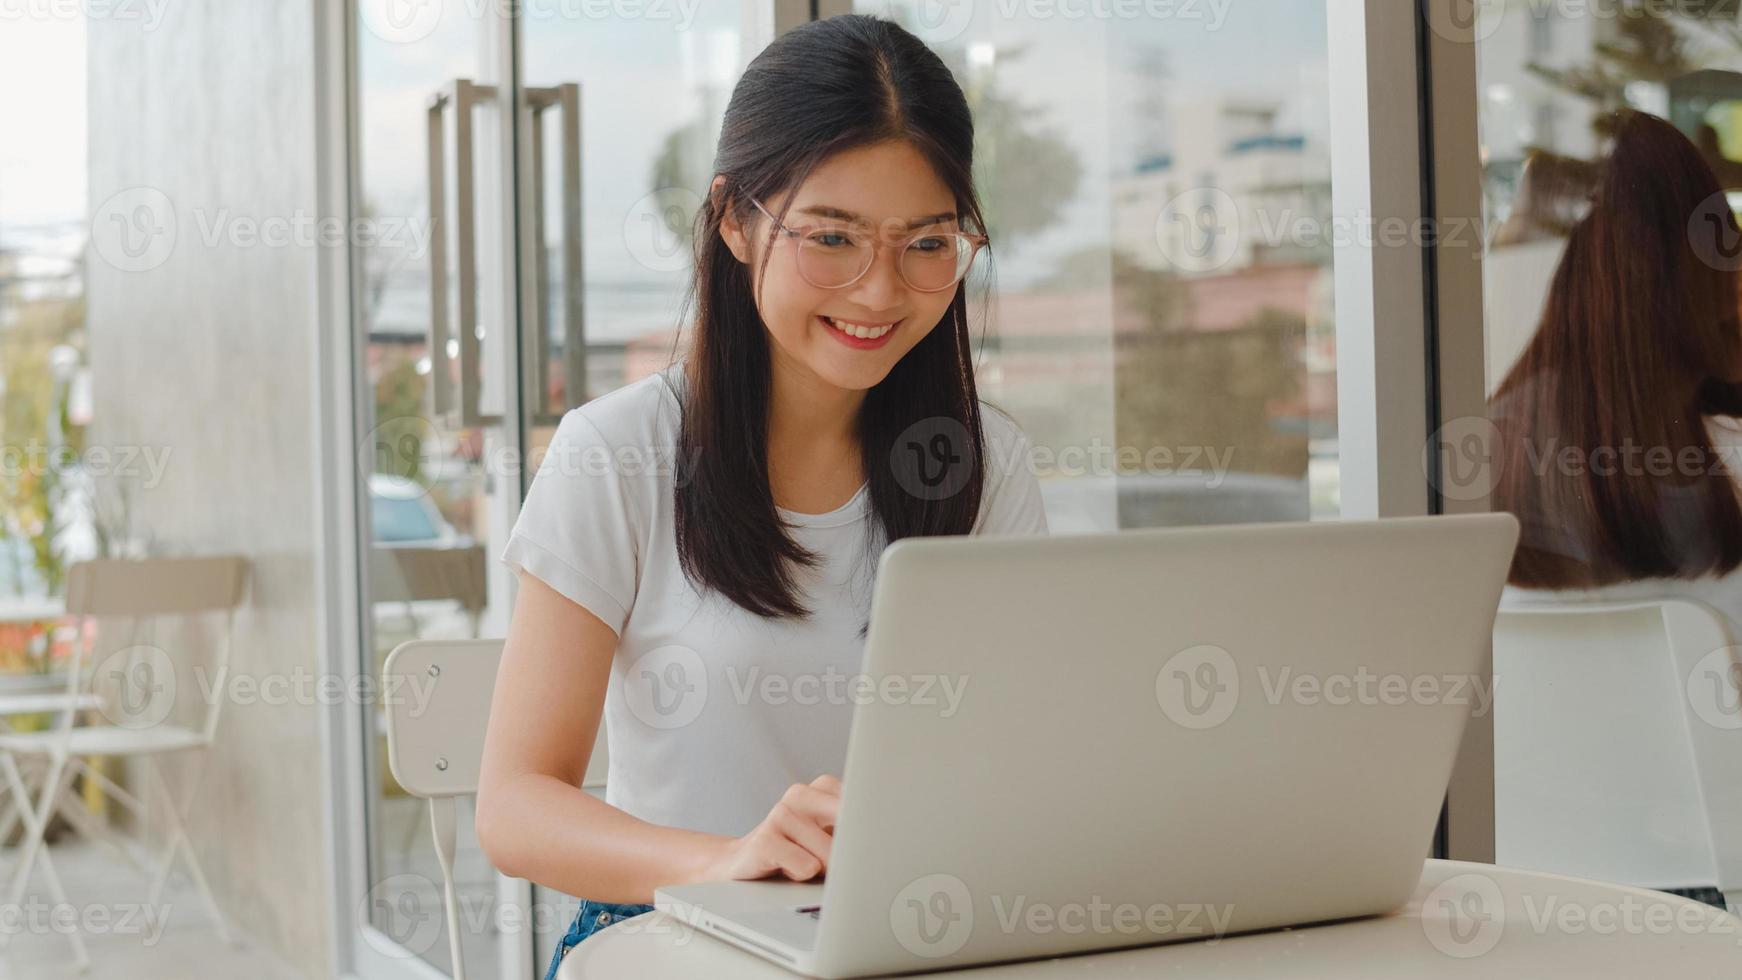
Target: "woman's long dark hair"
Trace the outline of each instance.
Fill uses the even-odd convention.
[[[1712,446],[1704,416],[1736,413],[1741,406],[1742,334],[1737,275],[1718,255],[1703,256],[1694,246],[1701,234],[1734,243],[1741,234],[1712,172],[1692,143],[1669,123],[1647,114],[1626,111],[1614,131],[1614,144],[1598,173],[1589,213],[1572,228],[1536,333],[1491,400],[1491,417],[1498,430],[1496,506],[1518,516],[1525,530],[1509,576],[1513,585],[1541,588],[1587,588],[1649,577],[1689,578],[1728,573],[1742,564],[1742,509],[1734,481]]]
[[[821,161],[836,153],[889,140],[906,140],[922,154],[953,193],[962,225],[976,231],[986,228],[972,179],[973,123],[962,91],[943,62],[918,39],[894,23],[868,16],[848,15],[802,24],[783,35],[753,59],[734,90],[724,117],[714,168],[726,183],[708,195],[695,221],[695,279],[685,308],[695,310],[680,431],[681,468],[675,494],[675,535],[680,562],[691,582],[765,618],[803,618],[808,615],[796,577],[798,566],[816,566],[822,558],[791,539],[775,505],[768,478],[767,439],[771,376],[770,347],[754,296],[750,272],[721,241],[720,224],[728,209],[748,228],[757,216],[749,200],[773,201],[780,192],[797,188]],[[969,533],[978,514],[985,475],[983,434],[972,366],[964,280],[941,321],[865,397],[857,424],[872,513],[866,540]],[[951,446],[949,467],[968,467],[967,478],[945,476],[962,490],[935,500],[907,489],[920,486],[916,454],[893,452],[898,435],[923,420],[928,428],[968,433],[967,446]],[[769,248],[755,276],[766,274]],[[935,469],[924,485],[939,485]]]

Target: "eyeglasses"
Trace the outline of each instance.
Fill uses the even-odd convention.
[[[788,237],[797,240],[797,265],[800,276],[813,287],[828,289],[844,288],[858,281],[869,269],[881,244],[863,230],[828,225],[795,229],[787,227],[756,199],[750,201]],[[898,270],[908,286],[919,292],[938,292],[952,288],[966,276],[978,251],[988,243],[986,236],[956,231],[920,231],[896,243],[900,250]]]

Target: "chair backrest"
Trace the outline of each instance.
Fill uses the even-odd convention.
[[[486,557],[483,547],[478,545],[444,548],[377,545],[371,549],[371,600],[375,602],[400,601],[454,600],[469,612],[480,612],[487,602]]]
[[[482,749],[503,641],[497,640],[413,640],[398,645],[385,660],[383,692],[390,769],[398,783],[418,798],[440,798],[475,794],[477,789]]]
[[[383,686],[390,769],[398,783],[412,794],[423,799],[475,795],[490,705],[503,646],[502,639],[408,640],[394,649],[385,661]],[[607,764],[607,752],[602,724],[582,786],[590,788],[603,787]]]
[[[383,666],[383,693],[390,771],[406,792],[429,800],[432,832],[444,880],[443,890],[455,980],[464,980],[453,866],[456,849],[454,797],[476,794],[489,713],[503,640],[412,640],[401,644],[390,653]],[[603,725],[582,786],[602,787],[606,764]]]
[[[66,613],[77,616],[144,616],[193,614],[234,608],[241,601],[248,563],[241,556],[205,556],[134,559],[97,559],[79,562],[69,568],[66,586]]]
[[[1504,606],[1496,618],[1494,653],[1495,684],[1496,858],[1499,864],[1652,887],[1714,885],[1734,899],[1742,885],[1742,670],[1722,615],[1695,600],[1665,599],[1645,601]]]
[[[131,559],[94,559],[76,563],[67,571],[65,610],[80,621],[78,647],[69,676],[69,695],[78,693],[84,661],[91,655],[94,633],[85,626],[90,619],[131,619],[137,624],[163,617],[190,617],[225,612],[224,629],[210,663],[216,679],[213,689],[221,691],[226,680],[233,643],[234,610],[242,603],[250,566],[247,558],[235,555],[208,556]],[[206,711],[201,727],[206,742],[214,740],[224,696],[206,698]],[[71,729],[71,714],[63,716],[63,727]],[[130,653],[130,669],[137,654]]]

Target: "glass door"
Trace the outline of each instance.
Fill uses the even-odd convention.
[[[522,233],[523,315],[531,341],[524,391],[525,479],[528,483],[565,407],[600,396],[666,366],[677,350],[679,306],[689,278],[690,228],[708,185],[716,142],[727,100],[742,68],[766,42],[757,4],[716,0],[680,17],[681,6],[648,5],[646,17],[592,20],[555,17],[530,4],[521,25],[520,70],[527,98],[530,157],[521,166],[521,187],[533,190],[524,202]],[[534,887],[536,916],[562,925],[537,934],[535,961],[544,965],[578,903],[574,897]],[[590,791],[603,794],[606,748],[601,734],[585,783]]]
[[[705,192],[723,109],[742,66],[771,37],[777,18],[771,0],[647,6],[628,15],[592,16],[578,5],[405,4],[399,0],[358,0],[355,12],[356,211],[407,233],[358,250],[356,303],[363,440],[357,466],[363,669],[377,677],[387,654],[404,640],[503,636],[512,604],[513,576],[495,559],[563,412],[662,367],[671,358],[690,251],[686,231]],[[362,720],[368,895],[358,908],[359,956],[383,976],[452,973],[438,867],[423,803],[397,787],[387,767],[378,706]],[[495,873],[475,842],[469,799],[461,805],[456,872],[467,973],[521,977],[541,972],[577,903]],[[602,793],[606,750],[602,735],[586,783]]]
[[[513,291],[499,274],[513,208],[507,185],[510,76],[497,53],[512,26],[499,16],[468,16],[462,5],[409,5],[387,0],[359,0],[355,10],[355,212],[409,233],[356,250],[355,300],[362,441],[357,462],[363,669],[377,677],[387,654],[404,640],[500,635],[507,618],[504,595],[489,566],[504,495],[518,493],[514,473],[501,471],[504,407],[516,404],[485,366],[512,354]],[[441,881],[425,804],[401,790],[388,770],[380,705],[365,707],[363,759],[368,895],[356,912],[365,941],[358,950],[376,969],[413,976],[411,959],[451,973],[441,900]],[[494,926],[503,888],[472,836],[470,802],[462,800],[456,869],[468,974],[496,975],[504,941]]]

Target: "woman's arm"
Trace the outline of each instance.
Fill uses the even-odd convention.
[[[482,762],[475,829],[483,850],[496,869],[570,894],[599,901],[651,903],[654,887],[699,880],[730,838],[648,824],[580,789],[601,719],[610,666],[619,640],[608,625],[534,576],[523,571],[494,692]]]
[[[829,774],[790,787],[762,823],[741,839],[649,824],[580,789],[600,722],[617,636],[607,623],[523,570],[493,697],[482,762],[475,825],[480,845],[496,869],[578,897],[614,903],[652,903],[655,887],[705,880],[751,879],[775,874],[806,881],[826,869],[840,793],[840,781]]]

